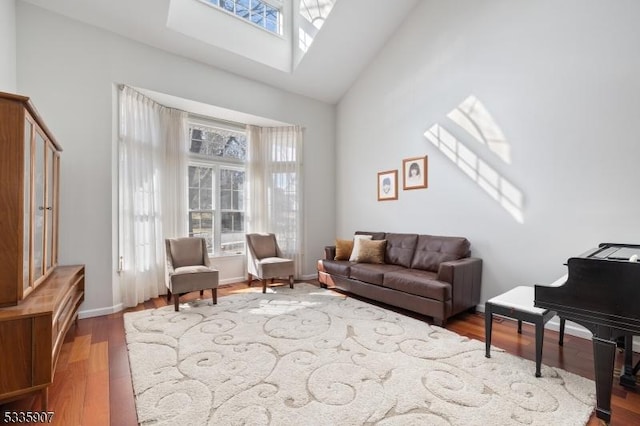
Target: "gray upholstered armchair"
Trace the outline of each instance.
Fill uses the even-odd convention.
[[[267,279],[281,278],[288,277],[290,288],[293,288],[295,267],[293,260],[284,258],[273,233],[265,234],[251,233],[253,234],[246,234],[248,271],[248,284],[250,287],[254,277],[261,279],[263,288],[261,292],[266,293]]]
[[[186,238],[165,239],[166,250],[167,276],[166,284],[168,289],[167,301],[170,302],[173,293],[175,310],[179,311],[179,295],[199,290],[201,297],[204,293],[204,289],[211,289],[213,304],[217,304],[217,290],[219,279],[219,271],[211,267],[204,237],[184,237]]]

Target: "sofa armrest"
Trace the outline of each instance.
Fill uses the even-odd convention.
[[[481,282],[482,274],[482,259],[478,258],[471,257],[440,263],[437,278],[438,280],[451,284],[452,290],[452,315],[474,307],[480,303]]]
[[[325,246],[324,251],[324,259],[327,260],[333,260],[335,259],[336,251],[336,247],[335,245],[333,246]]]

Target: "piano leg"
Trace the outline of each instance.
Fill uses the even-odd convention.
[[[593,343],[597,405],[596,410],[596,416],[608,423],[611,418],[611,394],[613,382],[613,373],[615,358],[616,345],[615,341],[606,340],[594,336],[592,339]]]
[[[486,358],[490,358],[491,335],[492,331],[492,321],[493,317],[492,308],[492,303],[486,303],[485,306],[485,350],[486,348],[485,355]]]
[[[622,373],[620,377],[620,385],[628,389],[636,389],[636,382],[635,373],[638,371],[634,369],[633,364],[633,336],[629,334],[625,336],[624,344],[625,348],[624,364],[622,369]]]
[[[541,377],[541,361],[543,352],[544,330],[544,322],[541,316],[535,324],[535,333],[536,347],[535,345],[536,354],[535,361],[536,365],[536,369],[535,376],[537,377]]]

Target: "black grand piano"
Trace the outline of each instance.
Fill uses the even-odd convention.
[[[562,318],[578,323],[592,332],[597,404],[596,416],[608,423],[611,418],[611,394],[617,342],[624,341],[625,355],[620,384],[628,388],[635,388],[635,379],[639,366],[633,366],[632,337],[640,334],[640,258],[640,245],[609,243],[602,243],[597,247],[567,261],[568,273],[566,282],[560,286],[554,287],[535,285],[534,306],[555,311]]]

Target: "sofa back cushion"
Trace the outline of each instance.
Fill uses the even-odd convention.
[[[370,235],[372,236],[371,240],[381,240],[385,239],[385,232],[373,232],[361,231],[357,231],[356,230],[355,235]]]
[[[439,267],[440,263],[463,258],[470,256],[470,243],[466,238],[460,237],[451,237],[424,235],[419,235],[415,251],[411,264],[411,268],[437,272]]]
[[[385,239],[387,240],[385,258],[385,263],[389,264],[393,264],[409,268],[411,264],[418,239],[418,234],[412,234],[386,233]]]

